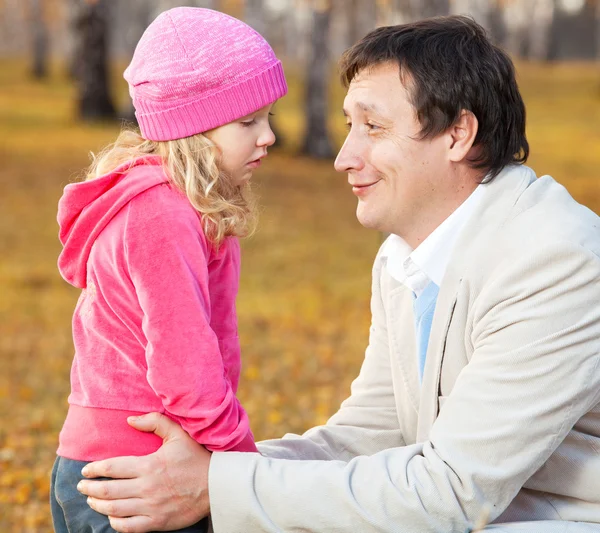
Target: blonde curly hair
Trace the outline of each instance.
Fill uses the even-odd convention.
[[[165,172],[172,185],[185,194],[192,205],[201,216],[202,227],[208,240],[217,248],[226,236],[246,237],[252,234],[256,227],[256,202],[250,191],[249,185],[237,186],[219,167],[220,151],[215,144],[202,134],[169,141],[148,141],[132,128],[126,126],[114,142],[97,155],[92,153],[92,162],[86,173],[85,180],[90,180],[110,172],[129,161],[149,155],[157,155],[161,157]]]

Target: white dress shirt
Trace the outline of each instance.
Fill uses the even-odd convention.
[[[391,234],[384,244],[383,255],[388,258],[387,265],[388,272],[391,276],[414,292],[416,297],[420,295],[431,280],[439,287],[442,282],[455,242],[463,226],[475,209],[483,193],[485,185],[480,184],[466,200],[446,219],[414,250],[399,235]]]

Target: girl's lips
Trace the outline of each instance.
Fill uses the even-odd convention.
[[[247,166],[251,168],[258,168],[261,164],[261,159],[257,159],[248,163]]]

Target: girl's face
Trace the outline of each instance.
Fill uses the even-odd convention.
[[[233,181],[237,185],[243,185],[249,181],[254,170],[260,166],[262,160],[267,154],[267,148],[275,143],[275,137],[269,125],[269,115],[273,104],[270,104],[253,113],[235,121],[205,132],[204,135],[219,147],[222,157],[220,163],[221,168]]]

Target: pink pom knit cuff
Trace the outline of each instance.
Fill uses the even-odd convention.
[[[196,98],[174,108],[164,109],[164,102],[153,102],[148,99],[137,101],[136,115],[143,137],[150,140],[161,141],[186,137],[204,132],[252,113],[284,96],[287,92],[287,86],[281,62],[279,60],[266,70],[233,86],[227,86],[223,90],[200,99]]]

